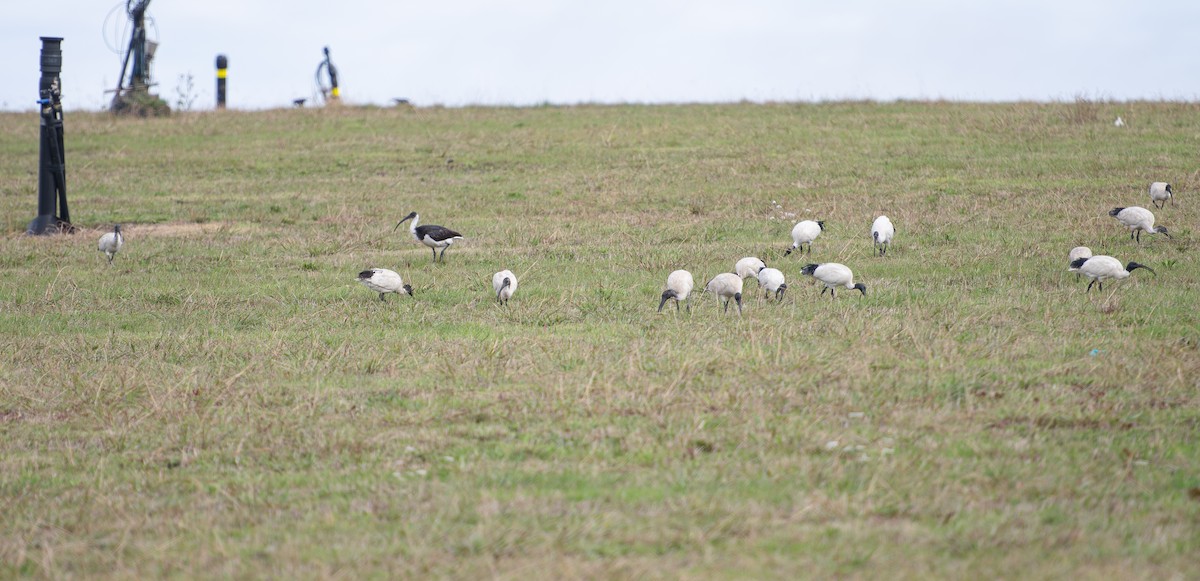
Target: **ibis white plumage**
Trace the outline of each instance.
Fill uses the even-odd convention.
[[[705,288],[705,292],[709,292],[715,294],[719,299],[724,299],[724,312],[728,312],[728,306],[731,299],[735,301],[737,306],[739,315],[742,313],[742,300],[743,280],[736,273],[723,273],[718,275],[708,282]]]
[[[1153,205],[1160,209],[1164,208],[1168,199],[1174,206],[1173,197],[1173,192],[1170,184],[1165,182],[1155,182],[1150,185],[1148,193]]]
[[[785,256],[790,254],[794,250],[801,248],[804,244],[808,244],[808,251],[811,255],[811,244],[814,239],[820,235],[823,230],[824,221],[803,220],[797,223],[793,228],[791,234],[793,241],[793,245],[785,252]]]
[[[690,294],[694,287],[694,279],[690,272],[686,270],[675,270],[669,274],[666,285],[667,289],[663,291],[658,311],[661,312],[667,300],[674,300],[678,311],[680,302],[685,300],[688,312],[690,312]]]
[[[1071,268],[1091,279],[1086,292],[1090,292],[1093,285],[1099,284],[1099,290],[1103,291],[1103,283],[1107,280],[1121,280],[1129,277],[1132,272],[1139,268],[1148,270],[1156,275],[1154,270],[1144,265],[1132,261],[1123,267],[1120,261],[1113,257],[1104,255],[1099,255],[1086,258],[1079,258],[1071,263]]]
[[[492,279],[493,287],[497,297],[498,302],[505,305],[515,292],[517,285],[517,277],[509,270],[503,270],[494,274]]]
[[[787,288],[784,275],[780,270],[773,268],[762,268],[757,275],[757,280],[766,293],[765,297],[769,298],[772,292],[776,295],[777,300],[781,302]]]
[[[879,256],[885,255],[892,239],[894,238],[895,233],[895,229],[889,218],[885,215],[881,215],[874,220],[871,229],[871,233],[875,248],[878,252]]]
[[[385,295],[391,293],[412,296],[412,288],[409,284],[405,284],[399,274],[391,270],[379,268],[371,268],[358,273],[357,280],[372,291],[379,293],[380,300],[386,302]]]
[[[1142,207],[1115,207],[1108,214],[1115,218],[1123,225],[1131,230],[1131,239],[1135,238],[1139,244],[1142,231],[1148,234],[1162,234],[1170,239],[1166,226],[1154,226],[1155,218],[1152,212]]]
[[[438,225],[418,225],[420,217],[418,213],[414,211],[398,222],[394,231],[404,222],[411,219],[410,232],[417,241],[431,248],[435,262],[444,257],[445,251],[455,242],[464,238],[457,232]],[[436,249],[442,248],[440,255]]]
[[[734,272],[743,279],[750,277],[756,277],[761,270],[766,267],[765,263],[760,259],[756,257],[746,257],[736,261]]]
[[[98,250],[106,254],[110,266],[114,258],[123,245],[123,236],[121,232],[121,226],[117,223],[112,231],[101,236],[98,243]]]
[[[829,289],[832,299],[836,296],[836,288],[843,287],[852,290],[859,290],[864,297],[866,293],[866,285],[859,283],[855,283],[852,271],[844,265],[837,263],[810,264],[809,263],[801,269],[802,274],[812,276],[824,284],[822,295]]]

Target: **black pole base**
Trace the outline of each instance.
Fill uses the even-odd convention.
[[[28,235],[48,235],[64,233],[73,234],[78,230],[71,223],[64,221],[53,215],[43,215],[37,217],[30,223],[26,233]]]

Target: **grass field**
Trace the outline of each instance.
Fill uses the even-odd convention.
[[[36,209],[37,117],[0,113],[0,577],[473,578],[1197,578],[1200,574],[1200,232],[1200,104],[1106,102],[1052,104],[855,103],[754,105],[299,110],[184,114],[148,121],[70,112],[66,120],[69,198],[77,236],[24,237]],[[712,296],[695,295],[690,313],[654,312],[668,272],[686,267],[700,285],[747,254],[760,256],[790,279],[784,303],[766,302],[748,280],[745,315],[723,314]],[[869,289],[831,299],[798,273],[810,256],[783,256],[792,223],[805,217],[827,221],[810,261],[845,263]],[[1114,206],[1149,205],[1145,187],[1156,179],[1173,183],[1178,202],[1155,214],[1174,236],[1133,242],[1106,212]],[[1065,269],[1068,249],[1078,245],[1155,268],[1091,293]],[[467,235],[439,264],[395,222],[410,210]],[[393,268],[414,286],[415,297],[379,298],[353,279],[365,267]],[[899,234],[887,258],[873,257],[868,227],[879,212],[891,216]],[[122,223],[127,243],[111,268],[95,247],[100,233]],[[490,275],[506,267],[521,279],[508,308],[495,305]]]

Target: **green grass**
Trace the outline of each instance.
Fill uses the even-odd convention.
[[[879,577],[1163,578],[1200,576],[1200,396],[1200,268],[1196,254],[1200,104],[1079,102],[1055,104],[852,103],[755,105],[315,110],[204,113],[141,121],[72,112],[66,119],[69,197],[78,235],[34,238],[21,234],[36,210],[37,117],[0,113],[0,577],[293,577],[616,578]],[[748,281],[745,316],[723,315],[711,296],[694,295],[691,314],[654,310],[668,272],[687,267],[701,284],[745,255],[759,255],[790,279],[784,303],[767,303]],[[792,222],[806,217],[827,221],[811,260],[845,262],[870,289],[831,300],[798,273],[810,257],[784,256]],[[1156,213],[1175,237],[1134,244],[1106,213],[1112,206],[1149,205],[1145,187],[1155,179],[1173,182],[1178,203]],[[1156,268],[1089,294],[1066,270],[1066,251],[1077,244]],[[467,235],[439,264],[394,223],[410,210]],[[399,271],[416,293],[381,303],[353,277],[372,265]],[[868,229],[878,212],[890,215],[899,233],[887,258],[873,258]],[[128,244],[109,268],[94,242],[115,221],[123,224]],[[496,306],[489,278],[504,267],[517,273],[521,286],[507,309]]]

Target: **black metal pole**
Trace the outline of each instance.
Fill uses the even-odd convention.
[[[63,39],[58,37],[40,37],[43,44],[41,52],[41,78],[39,82],[40,130],[39,160],[38,215],[29,225],[27,233],[39,235],[64,231],[73,232],[67,207],[65,169],[65,153],[63,133],[60,76],[62,65],[61,43]],[[56,206],[61,206],[62,216],[56,215]]]
[[[228,61],[226,55],[220,54],[216,57],[217,79],[217,109],[223,109],[226,107],[226,78]]]

